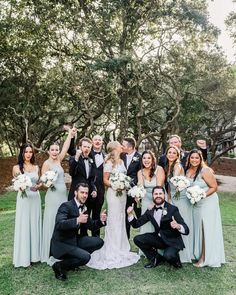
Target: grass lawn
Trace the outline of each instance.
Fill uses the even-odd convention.
[[[227,264],[220,268],[209,268],[207,267],[198,269],[189,264],[185,264],[182,269],[176,270],[166,265],[162,265],[154,269],[146,269],[142,266],[146,263],[146,259],[142,258],[137,264],[123,269],[99,271],[84,267],[86,271],[78,272],[68,272],[68,281],[62,282],[55,279],[52,269],[44,263],[38,263],[27,269],[21,268],[15,269],[12,264],[13,240],[16,193],[6,193],[0,197],[0,294],[8,295],[49,294],[55,295],[64,294],[72,295],[101,294],[117,295],[124,294],[146,294],[165,295],[174,294],[179,295],[183,294],[230,295],[236,294],[236,194],[230,193],[220,193],[220,200]],[[137,251],[137,249],[132,242],[132,249]],[[132,234],[134,235],[138,232],[133,230]]]

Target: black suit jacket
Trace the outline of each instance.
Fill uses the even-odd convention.
[[[95,152],[92,150],[90,154],[95,164],[95,184],[97,191],[97,196],[99,203],[103,204],[104,200],[105,188],[103,180],[103,170],[104,166],[103,162],[99,167],[96,166],[95,157]],[[103,152],[102,153],[103,158],[104,160],[105,156]]]
[[[182,238],[181,234],[177,229],[173,229],[170,225],[170,224],[172,220],[172,216],[174,216],[175,220],[184,227],[185,233],[183,234],[188,235],[189,233],[189,229],[188,227],[181,216],[177,207],[167,202],[165,202],[164,206],[167,210],[167,214],[166,215],[162,215],[161,221],[159,226],[154,217],[154,208],[150,210],[146,210],[146,211],[141,217],[137,219],[135,218],[130,222],[133,227],[137,228],[143,225],[149,221],[152,223],[155,229],[155,233],[160,233],[160,235],[164,242],[169,246],[181,250],[185,247]]]
[[[136,185],[138,181],[137,173],[141,168],[141,154],[136,151],[129,166],[127,170],[127,176],[131,177],[132,180],[131,185],[132,186]],[[122,154],[121,157],[124,162],[126,169],[127,167],[127,161],[126,154]]]
[[[74,193],[76,185],[81,182],[83,183],[87,183],[89,186],[89,198],[92,191],[96,191],[97,190],[95,185],[96,175],[95,171],[96,167],[94,161],[90,156],[89,159],[89,174],[88,178],[87,178],[84,160],[82,156],[82,154],[76,162],[75,157],[70,157],[69,162],[69,174],[71,175],[72,179],[71,185],[68,198],[70,200],[74,198]]]
[[[60,257],[67,253],[69,253],[71,249],[77,246],[77,240],[82,236],[78,232],[80,229],[82,233],[84,228],[92,230],[96,230],[103,226],[103,223],[99,220],[92,220],[89,216],[87,224],[77,224],[77,218],[79,215],[79,210],[76,203],[74,199],[69,201],[62,204],[59,208],[56,217],[55,225],[54,230],[51,241],[51,253],[55,258]]]

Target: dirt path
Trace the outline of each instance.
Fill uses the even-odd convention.
[[[236,177],[230,176],[220,175],[216,175],[217,180],[219,184],[218,189],[219,192],[232,192],[236,193]]]

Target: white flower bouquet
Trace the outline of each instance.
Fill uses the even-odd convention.
[[[116,196],[122,196],[122,191],[130,188],[130,186],[131,178],[123,173],[119,172],[115,172],[110,175],[110,183],[113,190],[117,191]]]
[[[21,192],[21,197],[27,197],[26,189],[32,187],[32,182],[29,176],[28,176],[24,174],[19,174],[12,180],[13,182],[13,186],[15,191]]]
[[[190,185],[190,181],[184,176],[175,176],[171,178],[170,181],[175,187],[176,191],[175,196],[174,194],[173,198],[179,199],[180,195],[180,192],[189,187]]]
[[[57,172],[52,170],[49,170],[45,172],[40,178],[40,180],[46,187],[51,189],[52,191],[55,190],[54,182],[56,181],[58,176]]]
[[[186,195],[188,199],[189,199],[191,204],[193,204],[193,205],[201,200],[201,199],[206,198],[206,194],[204,190],[199,187],[200,186],[195,185],[195,186],[188,187],[186,191]]]
[[[144,185],[137,185],[133,187],[128,191],[128,195],[132,196],[131,197],[136,199],[137,205],[140,205],[140,200],[144,198],[146,193],[146,191],[143,186]]]

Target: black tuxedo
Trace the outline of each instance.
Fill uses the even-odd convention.
[[[96,187],[97,191],[97,197],[95,198],[90,198],[89,201],[88,211],[90,215],[91,211],[92,211],[92,219],[99,219],[100,217],[101,211],[104,201],[105,188],[103,180],[103,163],[98,167],[97,168],[96,163],[95,156],[96,158],[96,153],[92,150],[90,154],[95,164],[95,169],[94,167],[95,173],[95,181],[94,183]],[[98,231],[92,231],[92,235],[95,236],[100,236],[100,230],[96,230]],[[101,153],[103,157],[104,160],[104,156],[105,157],[103,153]]]
[[[54,230],[51,241],[51,253],[55,258],[63,260],[60,263],[62,268],[65,270],[73,269],[81,265],[85,265],[90,259],[90,254],[94,251],[102,247],[103,243],[103,240],[97,237],[92,237],[84,236],[83,233],[84,229],[88,229],[93,230],[97,229],[103,226],[102,222],[99,220],[94,221],[89,217],[86,224],[77,224],[77,218],[79,215],[79,210],[76,203],[74,199],[69,201],[62,204],[59,208],[56,217],[55,225]]]
[[[181,234],[177,229],[173,229],[170,224],[173,216],[177,222],[183,226],[185,235],[189,235],[189,229],[181,216],[177,207],[166,202],[165,202],[164,206],[167,213],[166,215],[162,215],[159,226],[154,217],[155,209],[147,210],[140,218],[131,220],[131,225],[135,228],[139,227],[150,221],[153,225],[155,229],[155,233],[147,233],[140,235],[136,236],[134,239],[135,244],[141,249],[149,260],[153,259],[158,256],[157,249],[164,249],[164,253],[163,256],[168,262],[173,263],[179,259],[178,254],[179,250],[183,250],[184,246]]]
[[[95,172],[95,165],[94,160],[90,157],[88,158],[89,166],[89,174],[87,178],[84,160],[83,156],[81,155],[78,160],[79,161],[76,161],[74,156],[69,158],[69,174],[71,175],[72,179],[71,185],[68,197],[68,201],[74,198],[74,192],[77,184],[80,183],[87,183],[89,186],[89,196],[87,200],[87,204],[88,204],[91,198],[91,192],[97,190],[95,184],[96,175]]]
[[[141,154],[136,151],[129,166],[127,168],[127,156],[126,154],[122,154],[121,157],[127,170],[127,176],[131,177],[131,186],[133,186],[137,185],[138,179],[137,175],[139,170],[141,169]],[[136,215],[138,218],[141,214],[141,208],[137,208],[137,204],[136,202],[131,196],[127,195],[127,198],[126,209],[134,203],[134,210],[136,214]],[[126,228],[128,239],[130,236],[130,225],[128,221],[128,217],[126,212]]]

